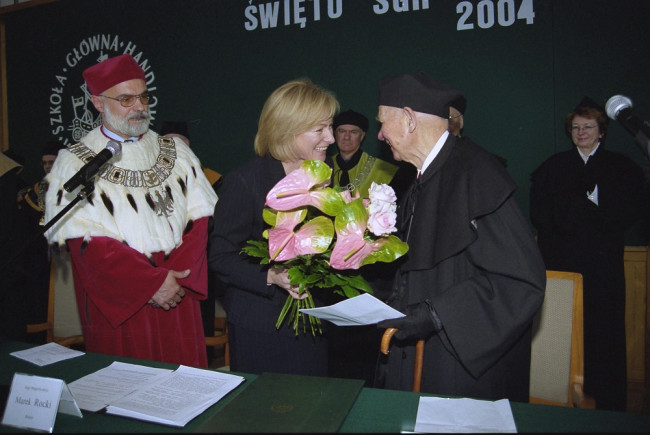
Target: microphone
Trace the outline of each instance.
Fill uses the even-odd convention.
[[[122,146],[118,141],[110,140],[107,144],[105,149],[100,152],[91,160],[87,163],[72,177],[63,186],[67,192],[71,192],[81,184],[85,183],[97,174],[102,166],[113,157],[120,154],[122,150]]]
[[[633,104],[631,99],[622,95],[614,95],[606,102],[606,111],[609,118],[619,121],[635,138],[640,132],[644,133],[646,138],[650,137],[650,124],[646,121],[642,120],[639,115],[632,110]]]

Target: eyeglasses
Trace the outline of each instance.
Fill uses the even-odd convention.
[[[348,133],[352,136],[358,136],[361,132],[360,130],[356,129],[352,130],[348,130],[340,128],[337,128],[336,130],[336,134],[340,135],[344,135],[347,133]]]
[[[581,126],[577,125],[573,125],[570,129],[574,132],[578,132],[583,131],[581,130],[587,131],[591,130],[597,127],[597,125],[583,125]]]
[[[141,104],[148,105],[151,98],[152,98],[152,93],[146,92],[139,95],[123,95],[119,97],[112,97],[104,95],[99,96],[103,97],[118,101],[120,102],[121,106],[126,107],[132,107],[135,103],[136,99],[140,100]]]

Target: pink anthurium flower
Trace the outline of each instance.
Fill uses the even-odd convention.
[[[327,187],[331,174],[331,168],[323,162],[318,160],[307,160],[302,162],[301,168],[293,171],[286,176],[273,187],[267,195],[265,205],[276,210],[286,211],[309,205],[316,207],[324,213],[331,216],[336,215],[345,202],[339,193],[333,189]]]
[[[364,239],[368,214],[363,204],[363,201],[358,199],[348,203],[336,217],[334,226],[337,234],[337,240],[330,257],[330,266],[336,269],[358,269],[366,256],[370,254],[371,248]]]
[[[363,204],[363,200],[359,199],[348,204],[336,218],[334,226],[337,234],[337,240],[330,257],[330,266],[335,269],[343,270],[348,269],[358,269],[362,266],[374,263],[378,261],[391,262],[405,254],[408,250],[408,245],[395,236],[380,237],[376,240],[368,239],[364,237],[367,227],[368,213]]]
[[[334,236],[334,229],[331,219],[324,216],[317,217],[303,224],[297,232],[294,232],[295,227],[305,219],[307,211],[304,209],[290,212],[277,212],[276,223],[274,228],[268,230],[269,242],[269,256],[272,261],[285,261],[303,255],[322,253],[326,251],[331,243]]]

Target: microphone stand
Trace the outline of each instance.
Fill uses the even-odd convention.
[[[634,138],[636,143],[640,147],[644,154],[647,160],[650,160],[650,139],[644,130],[640,129]]]
[[[45,224],[42,230],[39,234],[39,236],[42,235],[57,222],[80,201],[87,198],[91,195],[94,190],[94,180],[92,176],[91,179],[87,180],[86,182],[82,183],[82,187],[76,197],[64,208],[55,216],[51,220]]]
[[[91,195],[95,188],[94,177],[91,178],[80,184],[82,187],[76,197],[72,201],[47,223],[43,227],[36,236],[22,246],[17,252],[14,258],[20,258],[26,249],[39,238],[66,214],[78,203],[82,200],[87,198]],[[0,271],[4,270],[9,264],[9,262],[0,266]]]

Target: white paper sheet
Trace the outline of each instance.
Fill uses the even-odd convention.
[[[330,321],[339,326],[371,325],[383,320],[406,316],[405,315],[382,302],[368,293],[364,293],[353,298],[347,299],[331,306],[308,309],[299,309],[302,312],[321,319]]]
[[[87,411],[96,412],[144,385],[166,375],[173,371],[168,369],[155,368],[118,362],[114,362],[109,366],[83,377],[69,384],[70,390],[80,408]]]
[[[10,355],[37,365],[39,366],[43,366],[64,360],[84,355],[84,352],[70,349],[52,342],[25,350],[12,352]]]
[[[159,380],[107,406],[107,413],[128,417],[179,427],[183,427],[190,421],[237,387],[244,379],[243,377],[207,370],[194,368],[181,365],[178,369]]]
[[[419,404],[414,432],[432,433],[516,433],[517,431],[510,405],[506,398],[495,402],[462,398],[463,399],[454,399],[430,397],[421,397]]]

